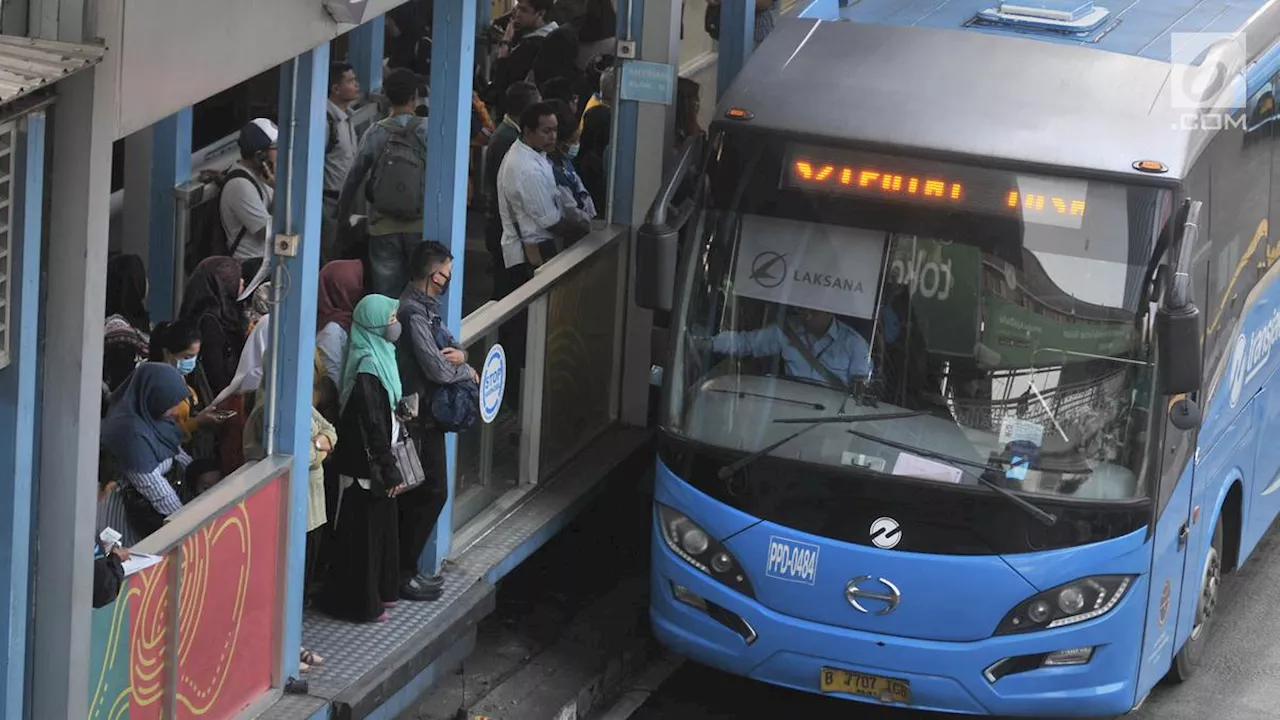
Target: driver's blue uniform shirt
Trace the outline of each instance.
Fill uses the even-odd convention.
[[[813,335],[800,323],[791,321],[790,325],[796,338],[807,345],[810,353],[837,378],[848,384],[871,374],[873,367],[869,359],[868,344],[860,333],[834,318],[826,333],[819,337]],[[775,324],[755,331],[727,331],[717,334],[711,341],[713,351],[720,354],[741,355],[756,357],[780,356],[785,371],[788,376],[812,380],[826,384],[828,380],[819,369],[814,368],[799,350],[787,338],[781,326]]]

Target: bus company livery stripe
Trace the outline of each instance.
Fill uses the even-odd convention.
[[[775,536],[770,536],[766,575],[775,579],[811,585],[815,584],[820,550],[819,546],[812,544]]]

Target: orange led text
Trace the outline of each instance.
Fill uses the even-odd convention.
[[[1083,217],[1086,207],[1086,202],[1082,200],[1028,193],[1021,193],[1017,190],[1009,190],[1006,197],[1006,206],[1012,209],[1021,207],[1024,211],[1039,212],[1051,212],[1058,215],[1079,217]]]
[[[964,184],[937,178],[915,176],[865,168],[816,163],[800,160],[794,162],[794,176],[799,180],[811,183],[824,183],[846,187],[864,189],[871,193],[904,195],[955,201],[962,200],[964,193]]]

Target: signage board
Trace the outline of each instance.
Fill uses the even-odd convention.
[[[883,232],[754,215],[744,215],[734,273],[734,291],[737,295],[781,304],[867,319],[873,317],[886,238]]]

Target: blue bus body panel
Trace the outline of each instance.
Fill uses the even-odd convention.
[[[724,540],[748,574],[756,599],[749,598],[717,582],[672,553],[660,535],[655,512],[652,546],[651,615],[657,637],[668,647],[699,662],[755,679],[817,693],[822,668],[831,667],[910,681],[913,707],[970,714],[1091,717],[1128,711],[1135,703],[1135,684],[1149,589],[1150,550],[1143,531],[1065,553],[985,558],[938,556],[899,552],[838,542],[757,520]],[[1004,615],[1043,586],[1052,587],[1095,573],[1139,576],[1117,607],[1101,618],[1054,630],[998,637],[991,635]],[[713,524],[729,509],[683,482],[658,461],[654,500],[678,509],[699,524]],[[1001,659],[1076,648],[1097,647],[1092,661],[1084,666],[1045,668],[1011,675],[992,685],[982,672]],[[857,612],[845,598],[845,585],[860,574],[888,578],[901,589],[899,609],[886,615]],[[740,636],[701,611],[674,599],[674,583],[744,618],[759,635],[749,646]],[[793,551],[813,552],[802,562],[779,562],[778,541]],[[1022,568],[1037,579],[1034,587],[1014,567]]]
[[[1195,32],[1228,33],[1240,29],[1249,18],[1265,4],[1266,0],[1099,0],[1094,4],[1111,10],[1111,19],[1119,19],[1119,23],[1095,42],[1046,33],[1030,33],[1016,29],[969,24],[980,12],[1000,5],[998,0],[861,0],[841,10],[843,19],[870,24],[905,25],[955,29],[1039,39],[1051,42],[1081,45],[1155,60],[1170,61],[1172,49],[1170,34]]]

